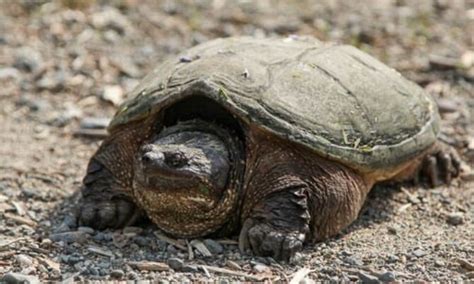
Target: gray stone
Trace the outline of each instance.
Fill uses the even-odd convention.
[[[178,271],[182,270],[182,269],[184,265],[184,261],[182,259],[178,258],[169,258],[167,262],[168,264],[173,270]]]
[[[67,263],[73,265],[74,265],[80,262],[81,261],[81,257],[77,256],[70,256],[66,258]]]
[[[81,226],[82,227],[78,227],[77,230],[78,231],[83,232],[87,234],[94,234],[95,230],[93,228],[89,227]]]
[[[80,243],[84,243],[87,239],[87,234],[83,232],[79,231],[69,231],[71,232],[66,232],[54,234],[50,235],[50,239],[55,242],[73,243],[74,242]]]
[[[142,233],[143,232],[143,228],[134,226],[126,226],[128,227],[123,228],[122,232],[124,233],[122,234],[135,234],[137,235]],[[103,122],[102,122],[105,129],[107,127],[110,121],[110,119],[104,118],[102,118]]]
[[[222,245],[218,242],[214,240],[210,239],[206,239],[205,238],[204,243],[209,250],[212,254],[219,254],[223,253],[224,249]]]
[[[16,255],[15,258],[16,262],[22,267],[28,267],[32,265],[33,264],[33,260],[29,256],[22,254],[18,254],[20,255]]]
[[[364,283],[378,283],[380,282],[377,277],[367,274],[361,271],[359,271],[358,274],[360,280]]]
[[[132,29],[131,23],[129,22],[128,18],[123,15],[119,10],[111,7],[107,7],[107,9],[105,9],[100,12],[94,13],[92,16],[92,25],[97,29],[103,30],[107,30],[107,29],[116,31],[118,34],[123,35],[128,31]]]
[[[363,261],[362,261],[359,259],[355,257],[354,257],[350,256],[352,257],[347,257],[344,259],[344,263],[345,262],[349,264],[358,266],[362,266],[364,265]]]
[[[134,242],[140,246],[148,246],[150,244],[150,240],[147,238],[141,236],[137,236],[133,239],[134,241]]]
[[[117,106],[118,105],[123,101],[124,93],[124,92],[121,86],[117,85],[108,85],[110,86],[105,86],[102,95],[102,99],[108,101]]]
[[[30,275],[26,275],[19,273],[17,273],[9,272],[2,277],[0,282],[3,282],[9,284],[24,283],[33,284],[40,283],[39,279],[35,276]]]
[[[36,188],[27,187],[23,187],[22,190],[23,195],[28,198],[32,198],[41,200],[45,200],[45,196],[44,191],[42,191]]]
[[[464,223],[464,214],[461,212],[452,212],[447,215],[447,223],[453,225],[460,225]]]
[[[57,92],[61,90],[65,87],[65,76],[64,72],[57,72],[53,74],[49,74],[46,76],[37,81],[35,85],[38,90],[48,90],[52,92]]]
[[[0,80],[5,80],[9,79],[18,80],[20,77],[20,72],[15,68],[9,67],[5,67],[7,68],[0,68]]]
[[[61,112],[52,119],[49,123],[49,124],[57,127],[61,127],[65,126],[71,122],[74,119],[80,118],[82,115],[82,110],[74,106],[69,105],[65,110]]]
[[[379,280],[386,282],[392,282],[396,280],[396,274],[393,272],[388,271],[379,275]]]
[[[119,269],[115,269],[110,272],[110,276],[113,278],[121,279],[125,274],[123,270]]]
[[[391,254],[387,256],[387,262],[392,263],[398,262],[400,260],[398,256],[394,255]]]
[[[168,245],[167,248],[167,252],[171,255],[176,255],[179,251],[172,245]]]
[[[419,258],[420,257],[422,257],[428,254],[429,253],[421,249],[417,249],[411,253],[413,254],[413,255]]]
[[[182,272],[186,272],[193,273],[199,272],[199,268],[198,270],[197,266],[193,265],[185,265],[181,270]]]
[[[100,242],[104,240],[105,239],[104,237],[104,233],[101,232],[97,232],[93,237],[94,240],[98,242]]]
[[[13,66],[18,69],[23,71],[32,72],[36,71],[43,67],[44,63],[42,56],[38,51],[28,46],[25,46],[18,49],[15,53]]]
[[[132,280],[138,280],[139,278],[138,272],[137,274],[135,271],[131,271],[127,273],[127,279]]]
[[[254,271],[258,273],[262,273],[269,272],[272,270],[269,267],[261,263],[258,263],[253,266],[253,271]]]
[[[99,270],[95,267],[90,267],[89,266],[88,271],[90,275],[98,276],[99,274]]]

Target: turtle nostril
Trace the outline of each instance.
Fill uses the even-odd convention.
[[[142,157],[142,161],[146,164],[151,164],[156,158],[156,156],[155,158],[152,152],[146,152]]]
[[[162,153],[160,152],[154,152],[150,151],[143,154],[141,158],[143,164],[148,165],[152,165],[157,166],[162,164],[164,159],[164,157]]]

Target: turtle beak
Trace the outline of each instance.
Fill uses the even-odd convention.
[[[154,151],[148,151],[150,152],[146,152],[142,155],[141,160],[144,166],[151,168],[159,168],[166,167],[164,156],[164,154],[160,152]]]

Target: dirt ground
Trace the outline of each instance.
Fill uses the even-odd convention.
[[[453,281],[474,279],[474,173],[470,169],[474,164],[474,0],[456,0],[273,1],[267,0],[252,1],[206,0],[194,1],[86,0],[80,1],[0,0],[0,279],[36,281],[127,280],[153,280],[162,283],[218,280],[221,284],[233,281],[288,281],[294,278],[305,283],[316,281],[386,281],[426,280]],[[306,248],[292,264],[279,264],[268,258],[255,258],[239,254],[235,240],[169,240],[151,224],[119,230],[95,231],[90,228],[76,228],[73,213],[87,162],[100,143],[104,126],[124,97],[154,65],[166,56],[213,38],[239,35],[268,36],[311,35],[323,40],[352,44],[373,55],[418,83],[438,100],[443,120],[442,139],[456,148],[466,164],[463,175],[450,186],[426,189],[418,185],[380,185],[373,190],[357,221],[337,237]],[[205,256],[207,247],[212,256]]]

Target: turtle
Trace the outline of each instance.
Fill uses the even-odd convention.
[[[460,172],[461,160],[455,149],[440,139],[440,117],[435,100],[420,87],[368,54],[352,46],[325,42],[309,37],[269,38],[232,37],[217,39],[198,45],[165,60],[143,79],[119,108],[108,126],[109,133],[89,162],[83,184],[78,216],[79,224],[100,229],[125,227],[146,216],[164,233],[177,238],[187,238],[237,236],[241,251],[290,262],[305,245],[335,236],[356,219],[371,188],[380,182],[426,181],[430,187],[450,183]]]

